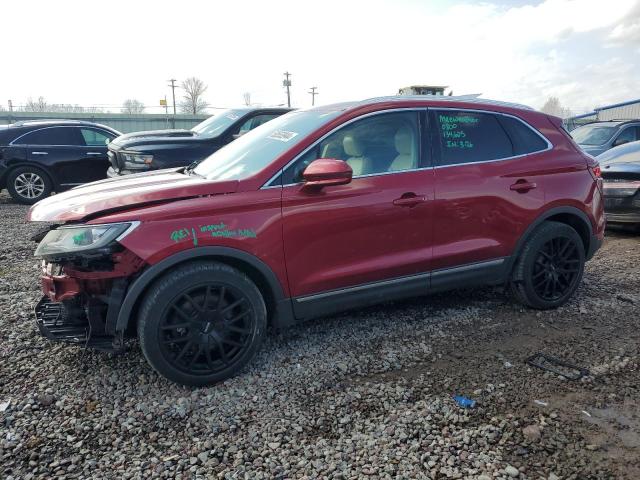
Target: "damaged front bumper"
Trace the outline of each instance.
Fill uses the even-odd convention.
[[[131,278],[143,267],[144,262],[133,254],[125,251],[113,255],[110,259],[111,269],[105,270],[81,270],[72,264],[63,265],[43,262],[43,272],[41,282],[44,295],[35,308],[36,324],[41,334],[51,340],[77,344],[94,349],[111,352],[123,351],[125,331],[117,329],[117,318]]]

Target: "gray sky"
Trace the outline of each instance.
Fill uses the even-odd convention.
[[[482,93],[484,97],[514,101],[540,108],[548,96],[555,95],[577,114],[600,105],[640,98],[640,0],[578,0],[517,1],[332,0],[314,1],[300,0],[170,1],[114,0],[0,1],[0,26],[4,56],[0,72],[0,106],[24,104],[27,98],[43,96],[48,102],[103,106],[115,110],[126,98],[136,98],[159,113],[159,99],[171,96],[166,79],[196,76],[207,82],[206,100],[213,106],[227,107],[243,104],[242,92],[251,92],[252,102],[271,105],[287,102],[282,83],[284,70],[292,72],[292,105],[299,107],[310,105],[309,87],[318,86],[317,104],[395,94],[399,87],[415,84],[449,85],[455,94]]]

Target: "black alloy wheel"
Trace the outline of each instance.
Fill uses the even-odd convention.
[[[165,310],[160,321],[160,339],[161,350],[166,359],[177,369],[186,373],[208,375],[220,373],[235,363],[250,343],[256,328],[256,316],[246,295],[234,288],[218,282],[210,282],[189,289],[181,293],[171,300]]]
[[[575,229],[567,224],[549,221],[542,224],[535,230],[525,244],[517,260],[512,274],[511,287],[516,298],[522,303],[533,308],[542,309],[554,308],[566,303],[578,287],[584,271],[585,257],[585,247],[582,239]]]
[[[260,291],[243,272],[224,264],[208,261],[201,261],[183,265],[167,273],[151,286],[141,305],[138,323],[138,335],[143,353],[151,365],[158,373],[175,382],[192,386],[210,385],[235,375],[255,356],[262,342],[266,328],[266,307]]]
[[[577,250],[583,246],[576,244],[574,239],[563,237],[555,237],[546,242],[539,251],[533,267],[532,279],[535,292],[545,301],[553,302],[563,297],[574,285],[581,272],[581,258]]]

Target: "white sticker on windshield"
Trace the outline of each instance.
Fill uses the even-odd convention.
[[[287,142],[299,134],[296,132],[287,131],[281,130],[276,130],[266,138],[277,140],[284,142]]]
[[[236,120],[240,117],[238,115],[231,113],[225,115],[226,117],[232,120]]]

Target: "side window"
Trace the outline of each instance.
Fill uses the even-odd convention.
[[[536,152],[546,150],[548,146],[547,142],[539,135],[532,130],[533,127],[529,127],[517,119],[509,116],[499,115],[497,117],[500,123],[509,135],[513,145],[513,153],[516,155],[522,155]]]
[[[627,127],[622,131],[614,141],[614,145],[623,145],[621,144],[632,142],[638,140],[637,133],[637,127]]]
[[[418,112],[396,112],[380,114],[350,123],[316,144],[284,172],[283,185],[301,182],[303,172],[312,161],[321,158],[331,158],[343,160],[351,166],[354,177],[415,169],[420,167],[420,158],[418,116]]]
[[[114,137],[106,134],[106,132],[96,130],[92,129],[84,128],[80,130],[86,146],[99,146],[104,147],[108,142],[114,138]]]
[[[80,133],[78,128],[72,127],[53,127],[36,130],[24,136],[14,143],[18,144],[49,146],[80,146],[84,145],[84,141]]]
[[[240,127],[237,134],[242,135],[255,128],[279,116],[275,114],[265,114],[263,115],[258,115],[251,118],[244,122]]]
[[[498,121],[497,116],[489,113],[483,113],[460,110],[435,110],[437,134],[440,145],[440,165],[450,165],[479,162],[510,157],[514,155],[514,149],[510,139]]]

